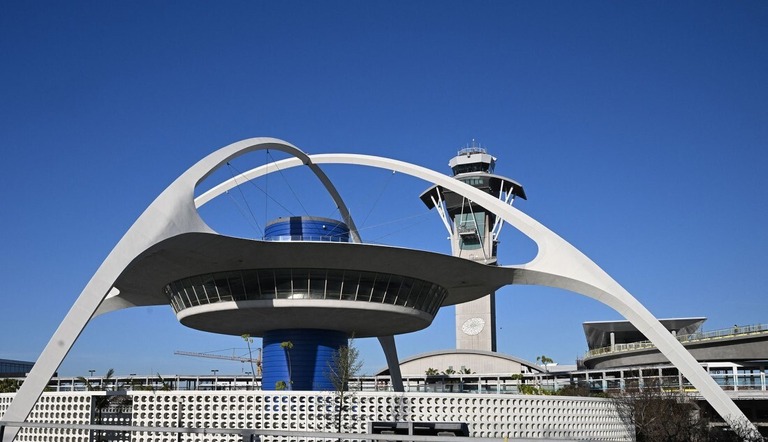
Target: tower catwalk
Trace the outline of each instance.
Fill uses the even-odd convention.
[[[436,208],[449,234],[453,256],[459,257],[490,265],[496,265],[498,237],[503,223],[497,216],[462,196],[439,186],[433,186],[419,197],[430,208]],[[454,178],[488,193],[511,205],[516,197],[526,199],[523,187],[515,181],[493,174],[496,159],[474,141],[470,145],[460,150],[449,162]],[[489,293],[479,299],[456,305],[456,349],[496,351],[495,297],[495,293]]]

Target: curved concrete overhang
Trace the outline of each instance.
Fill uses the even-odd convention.
[[[476,356],[497,359],[512,362],[528,368],[530,372],[542,372],[541,367],[534,363],[515,356],[502,353],[481,350],[467,349],[450,349],[448,350],[441,350],[422,353],[401,360],[401,365],[403,365],[421,360],[433,359],[439,357],[450,356],[457,357]],[[389,375],[389,371],[386,367],[375,374],[378,376],[385,375]]]
[[[491,174],[475,172],[471,172],[454,176],[454,178],[460,181],[462,178],[466,178],[474,176],[489,177],[495,183],[495,187],[504,188],[505,192],[511,191],[516,196],[523,199],[527,199],[523,186],[517,182],[508,178]],[[433,185],[423,192],[419,197],[426,206],[430,209],[434,208],[434,202],[442,198],[442,193],[446,190],[441,186],[437,185]]]
[[[334,269],[386,273],[415,278],[431,282],[445,288],[449,292],[443,305],[451,305],[476,299],[507,284],[515,278],[516,269],[488,266],[463,259],[437,253],[396,247],[356,243],[314,242],[273,242],[230,237],[212,233],[185,233],[162,241],[145,250],[130,263],[116,280],[114,286],[119,292],[108,297],[99,308],[99,314],[123,307],[169,304],[163,288],[169,283],[190,276],[216,272],[253,269],[303,268]]]
[[[611,343],[610,334],[614,333],[614,343],[628,343],[646,340],[645,336],[644,336],[630,321],[590,321],[582,323],[589,350],[609,346]],[[679,336],[692,334],[701,328],[701,325],[706,321],[707,317],[692,317],[688,318],[675,318],[659,319],[659,321],[669,332],[673,331]]]
[[[240,336],[246,329],[251,336],[262,336],[268,331],[295,328],[300,323],[302,328],[311,329],[343,331],[349,335],[362,338],[375,337],[385,334],[401,334],[420,330],[429,326],[434,318],[433,315],[408,307],[367,302],[317,299],[289,300],[278,299],[266,301],[237,301],[221,302],[188,308],[179,312],[176,316],[183,325],[203,331]]]

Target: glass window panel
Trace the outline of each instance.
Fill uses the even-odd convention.
[[[343,278],[343,274],[341,271],[333,270],[329,270],[327,277],[326,290],[325,299],[332,299],[336,300],[341,299],[341,293]]]
[[[295,269],[291,271],[293,285],[292,290],[291,298],[309,298],[309,271],[305,269]]]
[[[184,280],[176,281],[176,288],[178,289],[174,290],[174,295],[178,297],[180,304],[184,306],[184,307],[188,307],[190,302],[185,289]]]
[[[440,288],[434,299],[429,311],[431,314],[435,314],[439,309],[442,305],[448,292],[444,288]]]
[[[389,283],[384,301],[384,303],[390,305],[394,305],[403,282],[403,278],[398,276],[392,275],[390,278]]]
[[[410,292],[403,305],[407,307],[414,307],[415,304],[421,292],[425,289],[423,281],[413,279],[413,286]]]
[[[220,273],[215,275],[214,276],[214,283],[220,300],[225,301],[231,301],[232,299],[231,292],[229,286],[228,278],[228,273]]]
[[[208,302],[212,303],[213,302],[217,302],[219,299],[219,297],[213,276],[214,275],[204,275],[203,278],[202,285],[204,292],[208,299]]]
[[[263,270],[258,272],[258,281],[260,289],[260,299],[276,299],[276,281],[274,271],[270,270]]]
[[[345,272],[343,283],[342,294],[342,300],[355,300],[359,283],[360,277],[360,273],[351,271],[349,272]]]
[[[276,295],[277,299],[286,299],[290,297],[293,293],[293,289],[292,282],[291,273],[290,269],[279,269],[274,271],[275,279]]]
[[[178,297],[174,297],[171,301],[171,305],[175,313],[177,313],[183,309],[183,306],[180,305]]]
[[[424,306],[424,311],[432,314],[436,311],[438,300],[440,300],[442,292],[442,288],[435,286],[435,290],[432,291],[431,295],[428,299]]]
[[[228,282],[230,290],[233,300],[239,301],[247,299],[246,296],[245,288],[241,272],[231,272],[228,278]]]
[[[189,297],[193,304],[194,305],[199,305],[207,303],[207,298],[203,289],[203,281],[199,276],[195,276],[185,280],[185,289],[188,282],[189,286],[187,292]]]
[[[436,297],[437,299],[440,289],[440,287],[434,284],[433,284],[428,296],[424,301],[425,302],[421,305],[423,306],[423,310],[427,311],[430,307],[430,303],[431,305]]]
[[[175,312],[179,311],[183,308],[180,304],[180,297],[177,291],[174,291],[173,287],[179,287],[179,283],[172,283],[166,286],[165,293],[168,298],[171,305]]]
[[[309,290],[310,298],[317,299],[322,299],[325,297],[326,281],[326,271],[322,270],[310,270],[309,275]]]
[[[382,303],[387,292],[387,289],[389,285],[389,279],[390,279],[388,275],[378,275],[374,283],[373,288],[371,302]]]
[[[256,271],[250,271],[246,270],[241,272],[243,287],[245,295],[245,299],[253,300],[255,299],[259,299],[260,295],[260,288],[258,274]]]
[[[424,283],[421,291],[414,301],[413,305],[414,309],[423,310],[423,305],[432,290],[433,286],[432,284]]]
[[[405,306],[406,302],[410,295],[413,290],[413,286],[414,280],[411,278],[404,279],[397,296],[395,304],[401,306]]]
[[[171,301],[178,296],[177,292],[174,288],[176,283],[170,283],[165,287],[164,292],[169,301]]]
[[[375,278],[375,274],[369,273],[362,273],[361,276],[357,293],[356,300],[359,301],[370,301],[372,291]]]
[[[430,312],[434,309],[435,301],[440,298],[442,292],[442,288],[436,285],[433,285],[433,289],[431,292],[430,296],[424,306],[425,311],[429,311]]]

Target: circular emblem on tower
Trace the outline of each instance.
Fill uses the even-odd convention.
[[[485,321],[481,318],[475,317],[467,320],[463,323],[462,328],[463,333],[470,336],[479,335],[477,334],[481,333],[485,325]]]

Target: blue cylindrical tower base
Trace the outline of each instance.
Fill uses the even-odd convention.
[[[329,365],[332,360],[333,353],[343,346],[347,344],[347,333],[338,331],[309,329],[270,330],[263,337],[262,390],[275,390],[281,387],[292,390],[309,390],[318,391],[335,389],[328,377]]]

